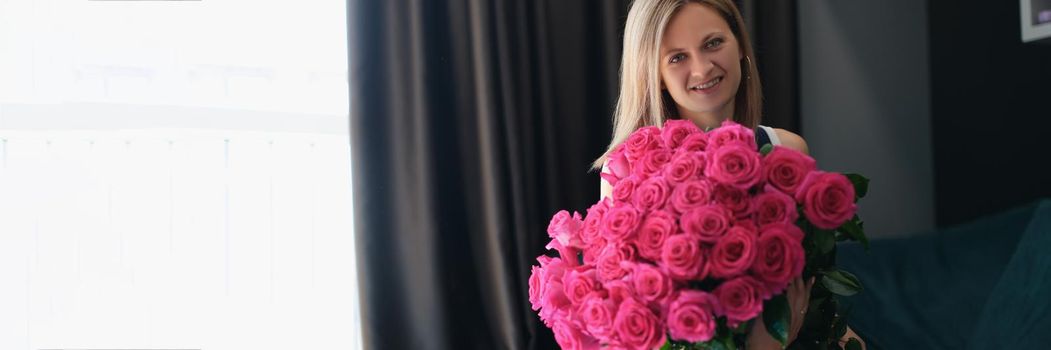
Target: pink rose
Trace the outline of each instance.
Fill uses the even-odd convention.
[[[622,267],[622,262],[627,261],[629,262],[635,259],[636,253],[633,247],[629,244],[608,244],[599,256],[596,265],[598,273],[598,277],[603,281],[608,281],[624,277],[629,271]]]
[[[611,193],[614,200],[618,203],[624,203],[630,201],[639,184],[637,178],[633,175],[619,181],[613,188]]]
[[[594,292],[601,292],[603,288],[597,277],[595,267],[585,267],[580,267],[568,270],[564,276],[562,281],[565,294],[572,304],[580,304],[586,296]]]
[[[753,131],[737,123],[730,120],[724,120],[720,127],[709,132],[708,141],[709,147],[716,149],[723,147],[730,144],[737,144],[743,146],[752,151],[756,151],[757,147]]]
[[[694,133],[689,135],[680,143],[679,147],[676,151],[677,153],[684,152],[701,152],[706,150],[708,145],[708,135],[702,132]]]
[[[591,265],[595,265],[598,258],[601,254],[609,242],[602,236],[598,236],[590,243],[586,246],[582,253],[582,259],[585,264]]]
[[[619,308],[619,306],[624,300],[633,299],[635,298],[636,294],[634,290],[633,284],[623,279],[617,279],[605,282],[604,286],[608,293],[609,300],[613,302],[614,306]]]
[[[707,255],[700,243],[700,239],[696,235],[688,234],[679,234],[668,237],[662,250],[662,256],[661,263],[671,277],[678,280],[700,280],[705,278],[708,274],[709,264]]]
[[[768,183],[765,187],[764,192],[755,197],[752,204],[757,221],[760,226],[772,223],[787,223],[794,224],[798,217],[798,213],[795,200],[791,197],[781,192]]]
[[[567,320],[560,320],[555,322],[552,328],[556,342],[558,343],[561,349],[584,350],[596,350],[600,348],[598,342],[593,338],[582,333],[580,329],[573,325],[571,321]]]
[[[577,314],[584,326],[585,330],[596,338],[602,343],[608,343],[612,334],[613,321],[618,307],[609,298],[604,298],[598,293],[587,295],[577,310]]]
[[[584,245],[581,239],[580,234],[583,224],[582,218],[580,214],[575,212],[571,215],[567,210],[561,210],[554,215],[551,220],[547,229],[547,232],[551,238],[556,239],[564,246],[568,246],[576,248],[583,248]]]
[[[719,240],[714,247],[710,258],[711,274],[715,278],[730,278],[741,274],[748,270],[752,265],[756,255],[756,233],[743,226],[737,226],[729,228],[726,235]]]
[[[542,321],[550,328],[555,320],[560,318],[569,317],[570,309],[572,304],[564,292],[562,282],[567,267],[563,260],[559,258],[554,258],[542,256],[537,258],[544,272],[542,276],[544,281],[538,284],[542,285],[539,302],[541,310],[539,314]]]
[[[559,256],[564,259],[565,263],[568,267],[574,267],[580,265],[578,259],[578,255],[580,250],[571,246],[565,246],[560,243],[557,239],[552,239],[546,247],[546,249],[554,249],[559,252]]]
[[[808,174],[816,169],[816,163],[814,159],[801,152],[782,146],[777,146],[769,153],[763,157],[763,175],[766,181],[783,192],[790,195],[795,195],[799,186]]]
[[[727,184],[746,191],[761,180],[761,161],[759,153],[740,144],[728,144],[708,154],[708,163],[705,170],[707,176],[720,183]]]
[[[762,310],[762,285],[752,277],[747,275],[743,275],[726,281],[721,284],[715,289],[713,293],[719,301],[722,308],[723,314],[727,317],[728,325],[732,328],[743,322],[747,321],[757,316]]]
[[[616,179],[622,179],[630,175],[631,171],[631,164],[628,160],[624,145],[620,145],[608,156],[607,168]],[[615,184],[611,182],[611,186]]]
[[[673,189],[669,202],[669,206],[673,212],[680,213],[684,213],[690,210],[709,204],[712,198],[713,189],[710,183],[706,180],[692,180],[681,183]]]
[[[656,266],[644,263],[636,263],[632,273],[633,285],[637,294],[642,300],[653,303],[663,304],[664,299],[670,296],[673,291],[672,279],[659,270]]]
[[[541,293],[544,287],[544,283],[543,268],[536,266],[532,266],[529,281],[529,300],[531,304],[532,310],[539,310],[541,306],[540,299],[541,301]]]
[[[805,252],[802,246],[802,242],[804,234],[795,224],[779,223],[774,223],[761,227],[757,244],[757,256],[751,269],[755,276],[765,283],[771,295],[778,292],[788,285],[791,280],[801,275],[805,264]]]
[[[654,312],[641,303],[633,299],[626,299],[620,304],[614,320],[614,327],[617,337],[625,347],[639,349],[653,349],[661,346],[665,343],[664,327],[659,318]]]
[[[680,219],[680,223],[682,231],[688,234],[696,235],[702,242],[711,243],[716,243],[730,226],[732,217],[732,213],[722,206],[718,205],[708,204],[685,212]]]
[[[612,200],[606,197],[589,208],[586,216],[583,222],[583,227],[581,230],[581,239],[584,243],[583,254],[583,260],[585,264],[593,265],[598,255],[606,244],[606,240],[602,234],[603,218],[612,205]]]
[[[671,188],[665,179],[660,176],[656,176],[643,181],[633,193],[633,201],[637,209],[643,212],[648,212],[663,207],[667,199],[671,194]]]
[[[605,198],[591,206],[587,211],[586,217],[583,221],[582,227],[580,235],[581,239],[585,245],[585,249],[598,238],[601,238],[601,234],[602,220],[604,216],[609,209],[611,204],[610,199]]]
[[[733,217],[739,219],[745,218],[749,216],[751,212],[751,198],[745,190],[725,184],[715,184],[713,191],[713,195],[714,201],[728,209],[733,213]]]
[[[646,126],[639,129],[632,133],[625,142],[625,154],[628,161],[634,163],[643,157],[646,153],[663,147],[660,135],[660,129],[654,126]]]
[[[641,220],[640,213],[630,203],[622,202],[614,206],[608,211],[603,219],[603,224],[602,231],[604,238],[612,242],[623,242],[633,237]]]
[[[750,218],[747,218],[743,220],[737,220],[732,223],[732,226],[737,227],[741,227],[746,229],[750,232],[754,233],[758,232],[758,227],[755,223],[755,221]]]
[[[660,210],[656,210],[649,213],[643,222],[636,237],[636,245],[638,249],[639,256],[658,262],[661,258],[661,254],[666,238],[676,233],[678,229],[674,215],[666,211]]]
[[[619,182],[620,179],[615,176],[611,173],[606,171],[603,171],[599,174],[601,179],[605,180],[611,186],[616,186]]]
[[[704,172],[706,160],[705,152],[684,152],[682,153],[677,153],[667,165],[664,169],[663,175],[670,183],[677,184],[683,182],[700,178]]]
[[[645,153],[633,167],[633,174],[638,177],[644,179],[663,172],[664,166],[672,160],[672,152],[663,148],[661,149],[656,149]]]
[[[682,341],[695,342],[704,342],[713,338],[717,327],[715,314],[720,313],[720,303],[713,295],[703,291],[695,290],[684,290],[678,294],[677,298],[671,303],[667,322],[671,338]]]
[[[540,265],[546,272],[545,276],[551,277],[553,276],[561,281],[562,276],[564,273],[567,267],[561,259],[557,257],[553,257],[542,255],[537,257],[537,261],[541,264]]]
[[[665,121],[662,131],[662,139],[667,148],[673,149],[677,148],[687,136],[701,131],[692,121],[680,119],[674,119]]]
[[[803,204],[803,211],[808,220],[818,228],[827,229],[835,229],[854,216],[856,211],[854,187],[847,177],[838,173],[831,173],[820,171],[813,171],[805,178],[796,195],[796,200]]]

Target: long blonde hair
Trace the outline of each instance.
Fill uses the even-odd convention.
[[[753,129],[760,123],[762,104],[761,85],[749,36],[742,17],[733,0],[635,0],[630,8],[625,26],[620,74],[620,91],[613,117],[614,130],[612,140],[607,149],[592,165],[592,170],[601,168],[610,153],[634,131],[646,125],[661,126],[666,119],[678,117],[678,112],[670,95],[659,88],[659,46],[664,32],[672,16],[687,3],[697,3],[713,9],[728,23],[732,33],[736,38],[745,57],[743,75],[735,98],[734,121]]]

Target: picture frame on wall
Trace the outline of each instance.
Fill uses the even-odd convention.
[[[1046,44],[1051,44],[1051,0],[1020,0],[1021,25],[1022,41],[1027,43],[1032,42],[1036,42]]]

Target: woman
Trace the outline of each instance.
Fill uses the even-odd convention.
[[[665,119],[684,119],[692,121],[703,130],[715,128],[728,119],[754,129],[761,143],[771,143],[808,153],[806,142],[798,135],[789,131],[759,125],[761,110],[761,86],[750,41],[740,13],[731,0],[636,0],[629,11],[624,34],[620,94],[614,115],[614,135],[608,149],[592,166],[605,168],[605,162],[610,152],[638,128],[649,125],[662,125]],[[813,282],[796,279],[786,291],[792,313],[788,340],[793,341],[801,329]],[[748,349],[780,349],[780,345],[770,336],[761,322],[754,322],[747,339]],[[612,191],[610,184],[601,180],[601,197],[609,196]],[[841,343],[853,337],[860,338],[849,328]]]

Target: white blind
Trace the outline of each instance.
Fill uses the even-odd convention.
[[[345,2],[225,1],[146,1],[0,0],[0,311],[0,349],[360,349],[360,323],[353,233],[350,155],[347,127],[346,20]]]

